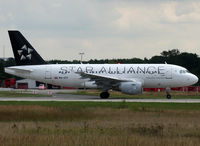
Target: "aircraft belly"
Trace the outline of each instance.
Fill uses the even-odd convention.
[[[67,79],[54,79],[52,80],[53,84],[57,85],[66,86],[64,87],[69,87],[80,88],[81,87],[81,83],[84,82],[79,79],[69,78],[71,79],[65,78]]]
[[[170,79],[147,79],[145,80],[144,81],[144,86],[142,87],[147,88],[163,88],[170,87],[174,84],[172,84],[172,80]]]

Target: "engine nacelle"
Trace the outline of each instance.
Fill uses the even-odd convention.
[[[127,94],[135,95],[136,94],[141,94],[142,92],[142,83],[138,82],[122,82],[119,87],[119,89],[120,89],[122,93]]]
[[[97,88],[97,86],[94,81],[87,81],[83,83],[80,85],[84,88],[95,89]]]

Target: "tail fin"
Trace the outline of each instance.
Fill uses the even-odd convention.
[[[11,30],[12,31],[8,31],[12,47],[16,63],[16,65],[35,65],[46,64],[46,63],[43,59],[36,51],[31,45],[24,37],[19,31]]]

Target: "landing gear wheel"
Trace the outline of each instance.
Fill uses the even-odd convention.
[[[166,90],[167,96],[166,97],[167,99],[171,99],[170,91],[170,87],[167,87]]]
[[[104,92],[100,93],[100,95],[101,99],[105,99],[109,98],[109,95],[111,95],[107,92]]]
[[[171,95],[169,94],[168,93],[166,97],[168,98],[166,99],[171,99]]]

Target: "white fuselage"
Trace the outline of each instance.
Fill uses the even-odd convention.
[[[40,65],[20,66],[8,67],[4,70],[8,73],[24,78],[28,78],[42,82],[51,84],[71,87],[80,88],[84,87],[91,88],[98,88],[94,81],[88,78],[82,78],[78,72],[82,72],[95,75],[99,75],[107,77],[113,77],[118,79],[134,81],[138,81],[142,83],[142,87],[153,88],[179,87],[192,85],[198,81],[198,78],[194,75],[190,73],[184,68],[176,65],[164,64],[51,64],[47,65]]]

